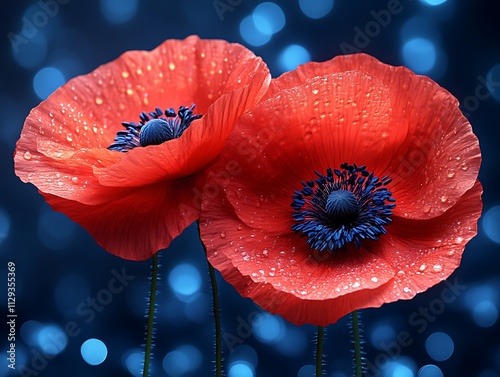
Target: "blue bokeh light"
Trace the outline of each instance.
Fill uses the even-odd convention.
[[[43,351],[44,353],[55,356],[62,352],[66,348],[68,341],[67,336],[61,327],[57,325],[48,325],[44,326],[38,331],[36,336],[38,345]]]
[[[201,287],[201,277],[197,268],[190,264],[184,263],[186,264],[180,264],[173,268],[168,277],[168,281],[176,297],[183,301],[188,302],[194,299],[194,295],[198,293]]]
[[[112,23],[116,24],[120,24],[125,23],[133,19],[137,13],[138,9],[138,0],[101,0],[100,5],[101,11],[105,18]]]
[[[483,216],[482,221],[483,229],[488,238],[494,242],[500,244],[500,206],[494,206],[487,211]]]
[[[472,317],[474,322],[479,326],[485,328],[493,326],[497,322],[498,318],[498,309],[496,305],[491,301],[486,300],[480,302],[475,305],[472,311]]]
[[[415,377],[416,371],[416,364],[414,360],[410,357],[402,356],[404,357],[399,357],[388,362],[386,366],[384,367],[382,377]]]
[[[478,377],[499,377],[499,374],[494,371],[490,369],[488,369],[481,372]]]
[[[438,29],[432,19],[423,15],[417,15],[407,20],[402,27],[400,33],[400,39],[404,42],[410,40],[414,38],[423,38],[429,40],[431,40],[435,43],[439,43],[441,39]]]
[[[59,87],[63,85],[66,81],[63,74],[59,69],[52,67],[46,67],[39,70],[35,75],[33,79],[33,87],[36,94],[41,100],[44,100],[53,92]]]
[[[435,6],[440,5],[446,2],[448,0],[419,0],[423,3],[430,6]]]
[[[454,349],[454,343],[452,339],[448,334],[441,332],[437,332],[430,335],[427,339],[425,343],[425,347],[427,352],[431,358],[437,361],[444,361],[451,357],[453,353]]]
[[[287,47],[283,50],[279,56],[278,60],[281,71],[284,72],[296,69],[298,65],[306,63],[310,61],[311,57],[307,49],[297,44],[292,44]]]
[[[492,96],[495,100],[500,101],[500,64],[498,64],[491,68],[486,77],[487,87]]]
[[[418,376],[416,377],[444,377],[444,376],[441,370],[438,366],[431,364],[430,364],[423,366],[418,372]]]
[[[256,368],[258,363],[258,355],[254,348],[248,345],[240,345],[235,347],[230,354],[228,358],[228,364],[231,364],[235,362],[239,362],[244,361]]]
[[[263,34],[270,35],[274,34],[282,30],[285,25],[286,21],[285,15],[282,9],[276,4],[272,2],[265,2],[258,5],[255,9],[252,14],[253,21],[255,26],[257,30]]]
[[[244,361],[238,361],[231,364],[230,365],[228,369],[228,377],[255,377],[255,374],[254,369],[252,365]]]
[[[388,343],[396,338],[396,334],[394,330],[391,326],[387,324],[383,324],[374,328],[374,330],[372,331],[370,339],[373,346],[380,350],[383,349],[382,345]]]
[[[8,236],[10,231],[11,223],[11,219],[9,214],[2,208],[0,208],[0,245]]]
[[[38,345],[38,336],[39,332],[43,329],[43,325],[40,322],[32,320],[28,320],[22,324],[20,331],[20,335],[24,342],[32,346]]]
[[[254,319],[252,323],[252,327],[255,335],[258,340],[264,343],[274,343],[278,341],[284,334],[284,328],[283,321],[278,317],[272,315],[268,313],[259,313]]]
[[[128,351],[123,355],[122,361],[125,367],[133,377],[142,377],[142,372],[138,366],[143,364],[144,360],[144,351],[140,349],[132,349]]]
[[[263,33],[259,30],[255,24],[254,19],[252,15],[243,18],[240,24],[240,33],[245,42],[253,46],[257,47],[262,46],[269,42],[271,38],[271,34],[267,33]]]
[[[329,14],[332,9],[334,4],[334,0],[299,0],[299,5],[302,12],[308,17],[314,19],[318,19],[324,17]]]
[[[423,38],[413,38],[404,43],[402,50],[402,55],[405,65],[418,74],[425,74],[431,71],[436,64],[437,52],[435,44],[430,40]]]
[[[200,366],[202,362],[202,355],[200,351],[195,347],[191,345],[183,345],[174,350],[170,352],[165,356],[163,360],[162,365],[164,369],[167,374],[172,377],[179,377],[187,373],[193,372],[197,370]]]
[[[297,377],[315,377],[315,366],[311,365],[305,365],[301,367],[297,374]]]
[[[106,345],[100,339],[90,338],[84,342],[81,346],[80,350],[82,357],[84,361],[91,365],[98,365],[104,362],[107,356],[108,351]]]

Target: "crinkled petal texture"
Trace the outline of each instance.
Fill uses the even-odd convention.
[[[130,51],[87,75],[76,77],[60,88],[31,112],[25,122],[14,156],[16,173],[23,181],[33,183],[55,210],[63,212],[86,228],[101,246],[112,253],[126,259],[143,261],[166,246],[190,224],[198,218],[200,210],[200,198],[203,182],[202,171],[217,157],[240,115],[252,108],[266,92],[271,78],[268,69],[263,61],[241,45],[218,40],[202,40],[194,35],[183,40],[168,40],[152,51]],[[195,113],[202,114],[202,118],[193,122],[180,138],[171,140],[159,145],[135,148],[126,153],[108,150],[123,122],[139,122],[139,114],[159,108],[176,108],[196,104]]]
[[[200,223],[200,232],[211,263],[244,297],[249,297],[265,309],[278,314],[296,324],[328,325],[356,309],[375,307],[401,299],[409,299],[445,279],[458,267],[465,245],[477,232],[477,223],[482,207],[482,188],[477,179],[481,158],[478,142],[468,122],[460,112],[454,97],[427,77],[419,76],[404,68],[388,66],[364,54],[338,57],[328,62],[307,64],[272,81],[268,92],[262,102],[241,118],[216,164],[209,170],[209,176],[218,177],[212,184],[222,185],[217,198],[213,186],[203,202]],[[345,161],[365,166],[379,177],[388,175],[394,180],[388,187],[396,201],[391,224],[386,227],[388,233],[377,240],[364,240],[359,250],[353,245],[335,252],[320,252],[309,247],[306,238],[292,231],[292,194],[302,188],[301,182],[316,178],[315,171],[325,173],[327,168],[338,168]],[[220,173],[229,166],[238,167],[230,179],[220,179]]]

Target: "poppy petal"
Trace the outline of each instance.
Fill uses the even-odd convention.
[[[250,228],[240,222],[228,201],[204,201],[200,223],[200,234],[205,245],[210,262],[240,294],[253,300],[264,309],[281,315],[290,322],[299,325],[306,323],[325,326],[334,322],[356,309],[374,307],[401,299],[407,299],[447,278],[458,265],[465,245],[477,232],[477,222],[481,209],[477,204],[482,192],[481,184],[477,183],[457,204],[440,217],[429,220],[404,220],[394,225],[399,230],[389,239],[385,238],[369,243],[366,249],[350,250],[344,255],[321,258],[321,254],[316,254],[314,259],[303,246],[306,242],[293,235],[277,235]],[[416,230],[407,235],[408,226],[416,226]],[[431,239],[444,246],[431,247]]]
[[[396,67],[385,64],[366,54],[341,55],[323,63],[311,62],[300,66],[295,70],[284,74],[272,81],[266,97],[276,96],[281,90],[299,86],[310,78],[335,73],[350,71],[364,72],[380,80],[387,90],[393,112],[389,121],[398,132],[406,132],[406,137],[391,153],[393,162],[386,167],[384,174],[390,175],[394,183],[391,187],[398,204],[394,211],[395,216],[417,219],[423,219],[438,216],[454,205],[465,192],[471,188],[478,174],[481,159],[478,141],[469,123],[459,110],[457,99],[446,90],[427,77],[418,75],[404,67]],[[416,206],[414,198],[423,198]],[[412,182],[426,182],[422,185],[416,185]]]
[[[134,51],[126,52],[114,61],[101,66],[90,74],[74,78],[54,93],[29,114],[17,145],[15,157],[16,171],[22,180],[33,182],[41,191],[88,204],[101,203],[111,196],[102,186],[135,187],[155,182],[162,178],[185,176],[192,174],[200,165],[200,159],[205,164],[216,155],[233,126],[235,118],[255,104],[265,92],[270,78],[268,69],[263,61],[241,45],[228,43],[221,40],[201,40],[194,35],[183,40],[168,40],[152,51]],[[112,142],[123,121],[139,121],[139,113],[156,108],[189,106],[196,102],[198,112],[207,114],[206,120],[194,122],[193,129],[185,132],[185,138],[146,148],[136,148],[128,153],[105,150]],[[202,159],[199,152],[187,159],[185,149],[196,150],[207,144],[206,136],[215,142],[207,159]],[[171,164],[172,160],[186,160],[185,164]],[[187,167],[188,171],[183,175],[178,170]],[[74,176],[83,186],[74,185]],[[76,151],[80,158],[77,164],[74,159]],[[160,161],[161,156],[167,157],[167,163]],[[54,184],[54,175],[62,177]],[[220,96],[224,97],[221,104],[216,103]],[[149,167],[144,175],[144,162]],[[232,99],[243,103],[231,104]],[[131,168],[127,164],[141,164]],[[36,172],[47,172],[38,177]],[[190,142],[195,142],[192,146],[185,146]]]
[[[395,128],[390,121],[391,109],[387,91],[377,79],[360,72],[351,71],[308,80],[302,85],[281,91],[277,96],[262,102],[249,113],[241,117],[216,169],[220,169],[230,160],[236,160],[241,166],[242,175],[228,182],[225,187],[227,197],[235,207],[238,215],[248,225],[288,233],[292,224],[290,205],[294,191],[302,188],[301,182],[317,178],[315,171],[325,173],[327,168],[337,169],[346,161],[360,165],[367,164],[369,169],[383,176],[385,167],[391,163],[391,153],[406,137],[405,127]]]
[[[96,205],[88,205],[49,194],[42,193],[47,201],[54,210],[62,212],[85,228],[95,239],[99,245],[109,252],[124,259],[137,261],[148,259],[159,250],[168,247],[172,240],[199,217],[199,207],[193,205],[192,189],[201,189],[203,182],[199,175],[198,176],[180,181],[174,184],[164,183],[146,186],[132,190],[124,190],[111,201]]]

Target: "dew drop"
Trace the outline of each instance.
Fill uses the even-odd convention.
[[[243,225],[241,223],[239,224],[238,224],[237,228],[238,230],[242,230],[243,229]]]
[[[221,238],[224,239],[226,238],[226,233],[225,232],[221,232],[220,235]]]
[[[441,198],[441,202],[445,203],[448,199],[447,196],[443,195]]]
[[[449,178],[453,178],[455,176],[455,172],[451,172],[447,174],[448,179]]]
[[[71,178],[71,180],[74,184],[78,183],[78,177],[75,176]]]
[[[97,133],[98,131],[97,127],[95,126],[93,126],[92,129],[94,133]]]
[[[171,70],[175,70],[176,66],[172,61],[169,65],[169,69]]]
[[[423,208],[423,212],[425,213],[429,213],[431,208],[429,205],[425,205]]]
[[[360,283],[359,282],[355,282],[352,284],[352,288],[356,288],[360,287]]]
[[[462,243],[463,242],[463,238],[462,237],[458,237],[454,240],[458,243]]]
[[[72,142],[73,140],[70,134],[68,134],[66,138],[68,142]]]
[[[372,282],[377,283],[378,282],[378,278],[374,277],[372,277],[371,280]]]
[[[28,151],[26,151],[23,156],[25,160],[31,160],[32,156],[32,154]]]
[[[426,270],[427,266],[425,263],[423,264],[419,267],[419,271],[423,272],[424,271]]]
[[[129,73],[127,71],[123,71],[122,73],[122,77],[124,78],[128,78],[129,77]]]
[[[269,252],[269,250],[268,249],[264,249],[262,253],[264,254],[262,255],[268,256]]]
[[[411,292],[411,289],[408,287],[404,287],[403,290],[406,294],[407,293]]]
[[[317,95],[319,91],[318,89],[313,89],[312,92],[314,95]]]
[[[128,95],[132,95],[133,94],[133,90],[129,88],[129,89],[126,90],[126,92]]]
[[[442,272],[443,270],[443,269],[442,265],[438,264],[435,264],[433,267],[433,271],[439,273],[437,272]]]
[[[461,170],[466,171],[467,171],[468,167],[469,166],[463,166],[462,165]]]
[[[101,105],[103,103],[103,99],[100,97],[96,97],[95,102],[97,105]]]

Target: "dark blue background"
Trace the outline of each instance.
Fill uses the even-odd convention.
[[[465,287],[451,304],[440,301],[445,282],[410,300],[363,311],[367,358],[373,366],[368,376],[405,377],[440,377],[439,370],[425,365],[435,364],[445,376],[500,377],[500,349],[498,311],[500,306],[499,251],[500,211],[498,163],[500,80],[500,13],[492,1],[447,1],[434,7],[417,0],[348,2],[337,0],[328,15],[317,20],[305,16],[296,0],[276,0],[286,19],[285,26],[261,46],[251,46],[240,34],[240,24],[261,1],[219,1],[229,6],[223,14],[217,12],[212,1],[141,1],[127,22],[115,23],[106,18],[102,4],[114,2],[65,0],[53,14],[37,20],[41,26],[20,45],[10,43],[9,32],[22,37],[23,25],[43,9],[40,2],[26,1],[4,4],[1,14],[0,158],[2,182],[0,186],[0,284],[2,313],[6,313],[7,261],[15,261],[17,274],[17,314],[16,365],[40,368],[39,376],[139,376],[145,320],[144,315],[148,285],[149,262],[133,263],[114,257],[99,248],[87,233],[64,216],[51,211],[33,186],[22,184],[13,171],[12,154],[26,115],[40,102],[42,97],[58,83],[56,70],[39,71],[52,66],[66,79],[85,73],[131,49],[152,49],[168,38],[183,38],[194,33],[203,38],[220,38],[244,44],[264,59],[276,77],[300,56],[283,57],[283,52],[291,43],[304,47],[311,60],[322,61],[344,52],[347,44],[393,65],[406,64],[429,75],[458,98],[480,140],[483,158],[480,178],[484,186],[484,216],[480,223],[478,236],[467,245],[461,267],[450,277]],[[206,264],[195,228],[189,228],[163,253],[161,291],[158,297],[157,333],[153,376],[208,376],[212,374],[213,322],[210,312],[210,289]],[[314,326],[295,327],[279,318],[262,316],[259,321],[252,320],[260,310],[219,279],[225,343],[225,366],[241,363],[231,371],[230,377],[312,376]],[[346,318],[328,328],[325,346],[326,361],[325,376],[345,377],[351,374],[349,329]],[[90,297],[108,298],[105,293],[114,271],[123,270],[134,278],[91,318],[91,314],[78,309]],[[90,338],[98,338],[107,345],[108,358],[97,367],[85,363],[79,350],[83,342]],[[414,38],[425,38],[412,44],[417,58],[421,47],[436,52],[436,63],[427,71],[429,54],[423,54],[421,63],[404,55],[404,45]],[[0,377],[14,375],[7,367],[7,329],[0,334]],[[373,15],[396,5],[399,11],[384,23]],[[79,335],[64,337],[62,331],[73,320],[79,328]],[[33,357],[43,351],[59,353],[46,363]],[[422,321],[421,308],[428,308],[436,314]],[[53,78],[46,85],[36,80],[44,73]],[[127,19],[127,1],[116,2]],[[398,336],[405,336],[405,347],[395,346]],[[243,345],[230,354],[230,346]],[[359,30],[371,34],[360,38]],[[168,374],[161,364],[170,365]],[[388,354],[401,354],[389,360]],[[489,91],[484,87],[490,79]]]

